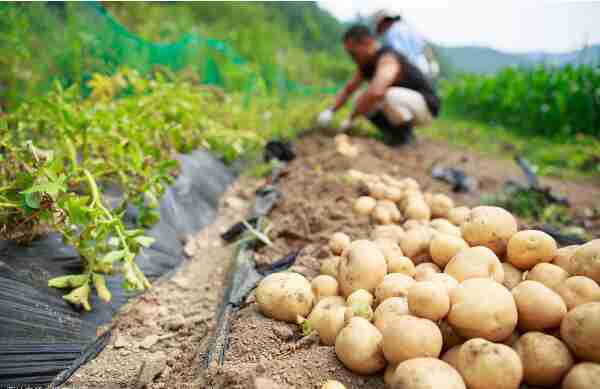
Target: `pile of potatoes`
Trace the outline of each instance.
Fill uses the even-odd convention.
[[[357,157],[360,151],[357,145],[352,144],[348,135],[344,134],[339,134],[334,137],[334,143],[336,147],[336,152],[346,157],[352,158]]]
[[[377,178],[353,171],[350,175],[368,186],[370,197],[360,197],[354,204],[354,212],[372,217],[374,226],[369,237],[355,240],[343,233],[335,233],[327,244],[333,256],[321,262],[321,274],[310,281],[297,273],[279,273],[268,276],[259,284],[256,295],[260,311],[270,318],[301,324],[303,328],[316,331],[324,345],[333,346],[340,362],[356,374],[369,375],[384,372],[386,387],[410,389],[516,389],[523,383],[533,387],[561,387],[567,389],[600,389],[600,238],[582,245],[559,248],[553,238],[542,231],[518,229],[516,219],[504,209],[490,206],[458,207],[446,195],[421,193],[417,182],[411,179],[398,180],[384,175]]]

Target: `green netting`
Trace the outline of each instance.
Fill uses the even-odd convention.
[[[193,76],[198,82],[216,85],[228,90],[242,91],[250,96],[257,93],[279,96],[285,104],[288,94],[309,95],[331,93],[335,88],[302,85],[286,78],[283,70],[271,64],[257,64],[246,61],[226,42],[187,33],[177,41],[169,43],[156,43],[148,41],[130,32],[120,23],[97,1],[81,3],[18,5],[0,5],[0,18],[17,20],[23,12],[37,13],[29,16],[29,20],[40,19],[40,23],[24,23],[19,35],[11,31],[12,39],[16,42],[36,37],[48,45],[41,50],[46,50],[39,59],[40,64],[35,72],[39,81],[28,82],[36,89],[28,91],[31,96],[47,91],[57,79],[64,85],[79,84],[86,94],[86,83],[94,73],[113,74],[123,67],[134,69],[144,74],[150,73],[158,68],[168,69],[174,72],[184,71]],[[24,89],[18,79],[6,88],[13,93]],[[48,13],[53,13],[54,25],[46,21]],[[9,32],[7,27],[3,32],[0,20],[0,33]]]

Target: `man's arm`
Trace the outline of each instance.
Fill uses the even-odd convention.
[[[352,120],[360,116],[364,116],[372,112],[376,105],[385,95],[386,90],[390,87],[400,74],[402,70],[401,65],[392,53],[382,56],[378,63],[376,72],[366,91],[358,98],[355,108],[351,116],[351,120]]]
[[[360,86],[363,81],[362,75],[358,70],[353,76],[346,84],[342,90],[337,94],[335,100],[332,110],[334,112],[340,109],[346,102],[349,98]]]

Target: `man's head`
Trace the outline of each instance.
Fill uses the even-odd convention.
[[[361,25],[354,25],[347,30],[343,36],[344,46],[347,52],[358,65],[368,63],[372,56],[374,55],[378,48],[378,43],[374,36],[371,33],[368,27]]]
[[[401,20],[401,16],[398,13],[388,10],[383,9],[376,12],[373,16],[373,18],[377,35],[381,35],[394,23],[399,20]]]

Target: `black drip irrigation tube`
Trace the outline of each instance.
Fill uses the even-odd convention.
[[[57,234],[48,234],[35,241],[28,247],[22,247],[10,241],[0,241],[0,388],[56,387],[64,383],[83,364],[97,355],[108,344],[111,329],[101,332],[98,328],[109,323],[119,308],[135,295],[124,291],[119,276],[106,276],[107,283],[113,295],[110,303],[104,303],[96,296],[91,296],[92,312],[75,311],[62,297],[62,291],[47,287],[48,278],[81,272],[81,260],[73,248],[65,245]],[[183,249],[182,238],[195,233],[212,222],[216,215],[219,199],[236,175],[220,161],[207,152],[198,150],[190,154],[178,156],[181,171],[174,184],[168,187],[160,202],[160,221],[144,233],[157,240],[150,248],[143,249],[135,259],[143,273],[152,281],[172,275],[183,259]],[[105,193],[109,203],[118,204],[120,196],[119,189],[106,188]],[[123,219],[132,226],[137,216],[137,210],[130,206]]]

